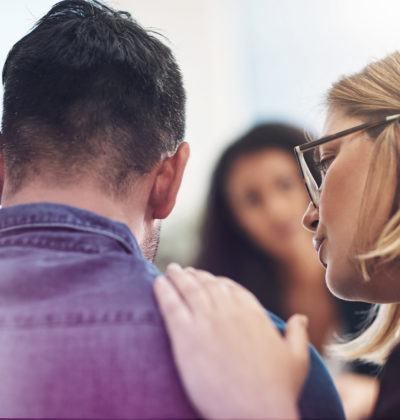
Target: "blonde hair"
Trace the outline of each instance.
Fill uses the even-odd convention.
[[[388,271],[400,259],[400,221],[399,198],[399,157],[398,142],[400,138],[400,124],[397,120],[384,127],[379,134],[369,133],[375,140],[373,156],[364,192],[354,246],[357,257],[357,263],[365,282],[369,281],[372,274]],[[349,116],[357,116],[367,121],[371,121],[400,112],[400,52],[396,52],[381,60],[371,63],[359,73],[341,79],[331,87],[327,95],[327,105],[332,108],[339,109]],[[372,321],[360,334],[349,341],[330,346],[329,351],[351,359],[360,359],[379,364],[384,363],[395,344],[399,343],[400,323],[400,303],[395,303],[375,305],[370,317]],[[395,188],[395,196],[391,213],[378,238],[373,234],[370,223],[380,202],[376,197],[394,188],[388,182],[389,174],[397,174],[397,184]]]

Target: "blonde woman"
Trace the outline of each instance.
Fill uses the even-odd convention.
[[[380,391],[373,418],[400,418],[400,346],[396,346],[399,341],[400,327],[400,184],[400,53],[396,52],[384,59],[368,65],[362,72],[339,80],[329,91],[327,97],[327,114],[323,139],[295,148],[311,201],[303,220],[304,226],[314,234],[314,244],[322,264],[326,269],[326,283],[331,292],[343,299],[364,301],[378,304],[378,313],[372,324],[356,339],[340,346],[335,349],[348,357],[364,359],[387,365],[383,369]],[[176,360],[184,384],[194,403],[205,417],[224,418],[295,418],[299,415],[296,403],[308,369],[306,319],[299,315],[292,317],[287,324],[285,338],[278,334],[253,296],[229,280],[189,268],[184,270],[174,265],[166,272],[171,281],[161,278],[156,282],[155,291],[169,331]],[[322,175],[321,186],[313,180],[302,155],[308,150],[313,150]]]

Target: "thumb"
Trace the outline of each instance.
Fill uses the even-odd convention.
[[[308,318],[304,315],[297,314],[290,317],[287,323],[285,331],[285,337],[293,355],[298,359],[305,364],[307,364],[309,356],[307,326],[308,328]]]

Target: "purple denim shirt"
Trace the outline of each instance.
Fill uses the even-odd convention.
[[[2,208],[0,212],[0,417],[34,417],[161,418],[191,418],[197,416],[183,391],[174,366],[166,333],[152,291],[152,283],[158,272],[154,265],[144,259],[138,245],[127,226],[76,208],[45,203]]]
[[[127,226],[77,208],[56,204],[40,203],[2,208],[0,214],[0,417],[47,418],[144,418],[173,419],[198,417],[185,395],[175,368],[167,335],[153,295],[152,284],[159,272],[152,263],[145,260],[135,239]],[[343,411],[331,378],[315,350],[311,349],[311,369],[299,402],[302,418],[343,418]],[[285,323],[272,316],[278,328],[282,330]]]

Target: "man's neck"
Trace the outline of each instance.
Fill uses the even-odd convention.
[[[139,206],[136,207],[130,206],[125,202],[116,199],[103,193],[89,185],[82,185],[68,186],[67,188],[59,187],[46,187],[31,184],[27,187],[19,190],[14,194],[9,194],[5,191],[2,198],[2,207],[42,202],[47,202],[72,206],[93,212],[99,215],[128,225],[132,232],[136,237],[140,236],[141,228],[141,219],[143,219],[143,213],[141,216]]]

